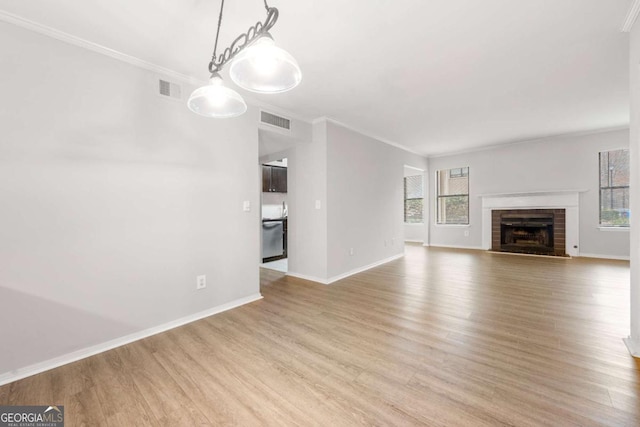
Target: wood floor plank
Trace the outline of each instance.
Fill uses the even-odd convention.
[[[137,390],[152,410],[156,418],[164,425],[208,425],[212,423],[196,406],[190,398],[184,391],[171,377],[168,373],[155,359],[152,353],[145,347],[144,340],[136,344],[119,347],[115,350],[132,378]]]
[[[171,377],[192,400],[197,407],[205,414],[214,425],[255,425],[260,424],[260,418],[254,414],[251,408],[243,403],[243,400],[238,398],[237,387],[221,378],[224,372],[220,367],[225,362],[209,351],[201,352],[193,345],[184,346],[188,342],[181,338],[194,334],[190,325],[158,337],[163,346],[153,353],[153,357],[161,364]],[[187,365],[191,369],[183,369]],[[216,367],[210,370],[209,366]]]
[[[93,426],[106,425],[107,421],[102,410],[102,405],[97,395],[94,387],[90,387],[68,397],[65,400],[65,425],[68,424],[76,426],[84,426],[88,427]]]
[[[300,426],[398,425],[459,426],[640,426],[640,362],[630,356],[620,338],[629,334],[629,263],[624,261],[511,256],[484,252],[407,245],[405,257],[325,286],[262,268],[261,289],[264,299],[62,367],[0,387],[0,405],[39,404],[64,404],[68,425],[147,426],[179,425]]]

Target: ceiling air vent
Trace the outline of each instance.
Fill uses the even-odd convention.
[[[178,100],[182,99],[181,92],[181,88],[178,84],[167,81],[160,79],[159,82],[159,94],[173,99]]]
[[[290,130],[291,121],[289,119],[272,114],[265,111],[261,111],[260,121],[262,123],[277,127],[286,130]]]

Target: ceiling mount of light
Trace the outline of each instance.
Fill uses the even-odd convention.
[[[217,55],[217,47],[224,5],[224,0],[222,0],[220,10],[213,54],[209,66],[211,77],[210,84],[195,90],[189,99],[188,106],[191,111],[207,117],[224,118],[239,116],[248,109],[243,99],[236,91],[225,86],[219,73],[226,63],[231,62],[230,71],[231,79],[240,87],[250,91],[262,93],[280,93],[295,88],[300,82],[302,77],[300,69],[295,59],[288,53],[275,45],[269,31],[276,23],[279,15],[278,10],[264,2],[267,15],[264,22],[258,22],[245,33],[237,37],[231,45],[224,50],[222,54]]]

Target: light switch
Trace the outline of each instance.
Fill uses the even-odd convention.
[[[320,208],[321,210],[321,202],[320,200],[316,200],[315,203],[315,209],[319,210]]]
[[[251,206],[250,201],[244,201],[243,204],[243,211],[247,212],[251,211]]]

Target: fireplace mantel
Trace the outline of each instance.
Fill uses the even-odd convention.
[[[548,191],[540,191],[508,193],[485,194],[480,196],[482,200],[482,221],[483,249],[491,249],[491,232],[492,210],[525,209],[566,209],[566,244],[565,253],[571,256],[579,256],[579,195],[587,190],[550,190]]]
[[[535,191],[523,192],[501,193],[496,193],[484,194],[478,195],[482,198],[510,197],[520,197],[535,196],[556,195],[560,195],[573,194],[586,192],[589,190],[583,189],[579,190],[549,190]]]

